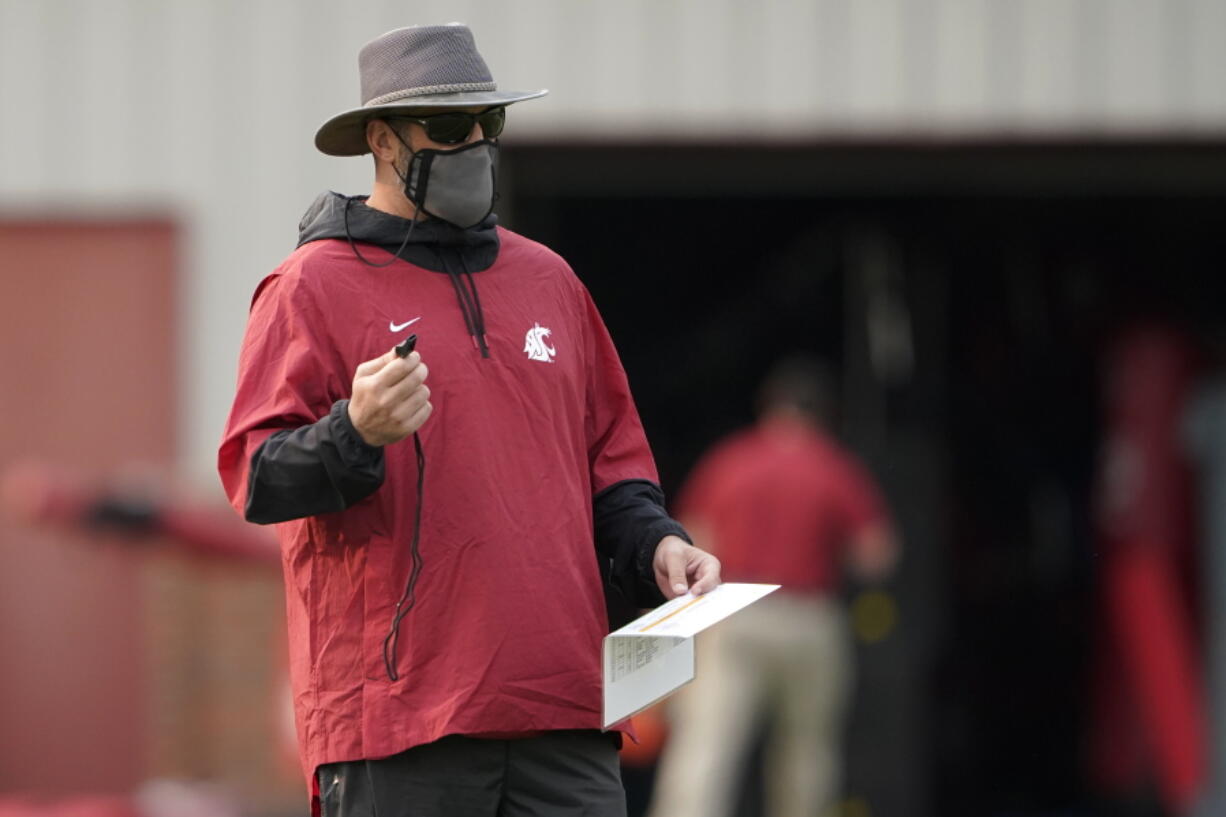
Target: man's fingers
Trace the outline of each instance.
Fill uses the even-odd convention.
[[[413,395],[423,390],[428,390],[425,381],[428,375],[428,367],[423,363],[412,370],[407,376],[391,385],[384,388],[382,395],[382,401],[384,405],[391,406],[397,405],[403,402]]]
[[[429,387],[423,384],[415,390],[407,391],[398,397],[396,402],[388,402],[389,412],[394,420],[398,422],[407,421],[425,405],[429,402],[430,394]]]
[[[355,368],[355,377],[361,377],[373,375],[382,369],[392,360],[396,358],[394,350],[389,350],[388,352],[376,358],[362,362]]]
[[[405,435],[411,434],[420,428],[431,415],[433,408],[432,404],[423,398],[415,397],[411,400],[406,402],[393,416],[393,420],[400,431]]]
[[[688,588],[688,583],[686,579],[686,562],[683,554],[673,550],[666,556],[666,563],[669,586],[678,596],[684,594]]]
[[[362,363],[356,367],[349,407],[350,420],[364,441],[372,445],[384,445],[398,441],[415,431],[429,415],[429,409],[422,414],[423,408],[429,405],[430,390],[424,384],[429,371],[416,351],[401,359],[392,349],[383,355]]]
[[[391,357],[377,372],[374,376],[376,386],[384,389],[389,388],[399,383],[409,376],[419,368],[423,366],[420,354],[415,351],[404,358],[400,358],[392,352],[389,353]]]
[[[720,584],[720,561],[709,553],[687,543],[679,537],[668,535],[658,544],[653,560],[653,568],[657,584],[667,598],[674,598],[690,591],[697,596],[710,591]]]
[[[696,596],[709,592],[720,584],[720,563],[717,558],[709,554],[705,554],[697,566],[695,581],[691,589]]]
[[[432,414],[433,405],[427,401],[423,406],[416,411],[410,421],[410,426],[415,430],[421,427]]]

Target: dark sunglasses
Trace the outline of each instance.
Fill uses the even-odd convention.
[[[448,112],[421,117],[397,116],[392,118],[418,123],[423,126],[429,139],[442,144],[458,144],[466,141],[473,130],[474,124],[480,124],[484,138],[496,138],[502,131],[505,124],[506,112],[505,106],[498,106],[478,113],[456,112]]]

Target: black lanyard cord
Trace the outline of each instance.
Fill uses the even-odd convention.
[[[395,606],[395,613],[388,633],[383,642],[383,656],[388,677],[392,682],[400,679],[395,667],[400,623],[416,604],[415,587],[421,572],[423,561],[419,550],[424,486],[425,458],[419,436],[415,431],[413,437],[417,467],[416,504],[411,549],[412,567],[403,594]]]

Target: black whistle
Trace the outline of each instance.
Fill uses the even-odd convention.
[[[414,350],[418,337],[415,333],[409,336],[399,344],[394,347],[394,351],[398,357],[402,358],[406,357]]]

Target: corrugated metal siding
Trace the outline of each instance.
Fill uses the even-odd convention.
[[[403,3],[296,0],[0,0],[0,206],[8,209],[113,206],[175,208],[188,223],[187,281],[181,306],[185,465],[206,475],[228,398],[250,288],[292,247],[297,214],[321,187],[358,191],[367,184],[368,160],[331,160],[314,153],[310,138],[321,120],[357,101],[356,51],[371,36],[412,21],[469,21],[502,87],[551,87],[551,97],[515,110],[512,134],[706,138],[748,134],[784,137],[935,132],[960,134],[1226,131],[1226,3],[1215,0],[823,0],[807,3],[794,0],[521,0],[428,0],[406,8]]]

